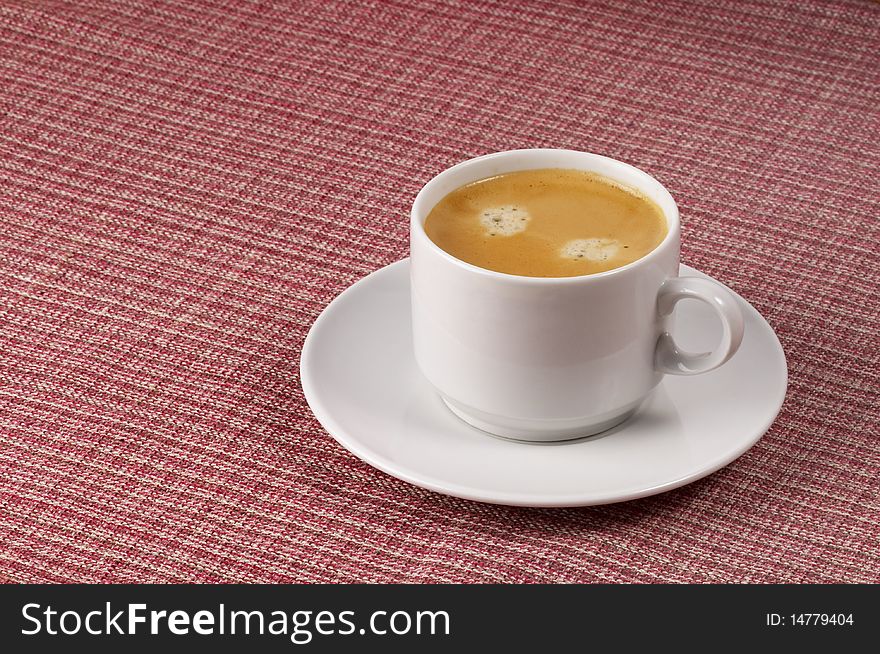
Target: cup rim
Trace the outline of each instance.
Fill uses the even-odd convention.
[[[623,274],[635,268],[648,264],[651,260],[656,258],[674,241],[680,239],[680,217],[677,204],[665,186],[648,173],[632,165],[610,157],[585,151],[551,148],[527,148],[495,152],[467,159],[441,171],[424,184],[414,199],[411,211],[411,233],[419,236],[433,252],[450,262],[471,272],[495,279],[540,285],[585,283],[591,280],[597,280]],[[582,275],[561,277],[537,277],[500,272],[480,267],[461,260],[441,248],[428,237],[424,227],[424,222],[417,213],[431,188],[444,178],[466,167],[485,161],[530,153],[562,153],[587,156],[594,159],[601,160],[616,167],[627,169],[645,182],[655,184],[661,195],[667,199],[671,208],[671,214],[661,207],[668,224],[667,234],[655,248],[642,257],[625,265],[610,270]],[[625,186],[633,186],[614,178],[613,175],[604,175]],[[533,168],[525,167],[516,170],[529,170]],[[533,169],[545,168],[547,166],[537,166]],[[578,167],[579,170],[590,170]]]

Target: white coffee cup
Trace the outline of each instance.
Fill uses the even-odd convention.
[[[411,218],[411,280],[414,349],[418,366],[452,412],[474,427],[502,437],[531,441],[553,441],[581,437],[609,429],[630,416],[666,374],[689,375],[707,372],[725,363],[739,348],[745,326],[737,300],[722,286],[703,278],[679,277],[680,228],[678,207],[670,194],[658,181],[635,167],[600,155],[567,150],[537,149],[500,152],[465,161],[437,175],[420,190],[413,204]],[[566,168],[596,172],[644,193],[662,208],[668,223],[668,233],[659,246],[641,259],[611,271],[576,277],[544,278],[519,276],[487,270],[461,261],[432,243],[423,225],[432,208],[448,193],[470,182],[508,172],[543,168]],[[715,308],[723,331],[720,343],[712,352],[695,354],[679,351],[671,335],[673,306],[684,297],[700,300]]]

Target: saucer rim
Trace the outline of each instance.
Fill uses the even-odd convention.
[[[751,312],[769,333],[782,368],[782,382],[774,399],[776,408],[771,417],[756,431],[754,436],[714,459],[694,472],[663,483],[622,492],[618,489],[613,492],[546,496],[542,498],[533,492],[527,493],[493,492],[410,472],[361,444],[361,439],[345,436],[347,431],[333,418],[332,413],[322,403],[309,370],[315,336],[325,322],[358,291],[361,284],[380,274],[390,274],[393,268],[408,266],[410,261],[408,257],[377,269],[350,285],[328,304],[311,326],[302,347],[299,370],[300,381],[305,399],[317,420],[333,439],[363,462],[391,476],[421,488],[462,499],[500,505],[539,508],[562,508],[603,505],[634,500],[659,494],[679,488],[711,475],[734,461],[754,446],[768,431],[780,413],[786,397],[788,385],[788,366],[784,351],[777,335],[765,318],[750,303],[724,284],[690,266],[680,264],[679,272],[681,276],[697,276],[707,278],[720,284],[736,297],[744,310]],[[547,446],[542,443],[522,443],[522,447]]]

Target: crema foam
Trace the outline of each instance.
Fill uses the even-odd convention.
[[[503,273],[537,277],[563,277],[587,275],[618,268],[641,258],[657,247],[668,233],[667,221],[659,206],[641,193],[595,173],[572,169],[539,169],[507,173],[470,183],[451,192],[432,209],[425,223],[425,231],[433,242],[454,257],[476,266]]]

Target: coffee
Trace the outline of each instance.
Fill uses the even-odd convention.
[[[566,277],[592,274],[618,268],[641,258],[657,247],[667,235],[667,222],[660,207],[644,195],[598,174],[574,169],[539,169],[507,173],[470,183],[449,193],[429,213],[424,226],[426,234],[436,245],[458,259],[479,267],[508,274],[537,277]]]

